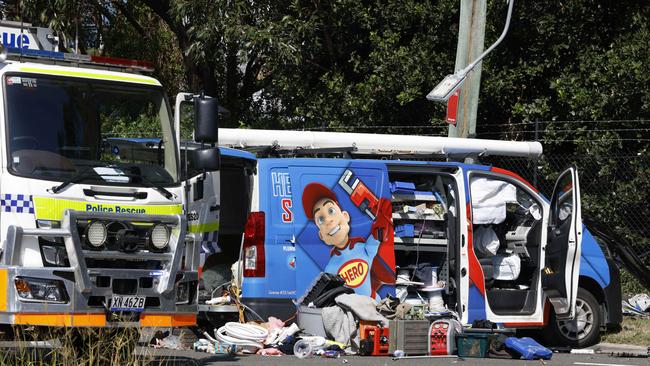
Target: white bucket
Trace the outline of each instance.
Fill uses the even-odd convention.
[[[428,292],[428,299],[429,311],[432,312],[438,312],[445,311],[446,309],[443,298],[442,297],[442,288],[440,288],[440,289],[436,291],[432,291]]]

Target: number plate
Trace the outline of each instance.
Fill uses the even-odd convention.
[[[122,311],[131,311],[140,312],[144,310],[145,301],[145,297],[141,296],[131,296],[113,295],[110,310],[115,312]]]

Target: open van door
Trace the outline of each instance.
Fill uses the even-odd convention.
[[[581,217],[580,194],[577,168],[571,167],[562,173],[556,182],[551,199],[547,244],[545,248],[545,266],[542,270],[542,285],[545,292],[554,308],[557,319],[574,319],[580,265],[582,230],[583,226]]]
[[[295,217],[294,224],[296,235],[296,258],[299,274],[296,278],[297,298],[305,294],[322,272],[341,276],[348,287],[358,294],[379,298],[394,294],[395,273],[394,236],[387,165],[381,161],[352,161],[345,159],[305,159],[291,164],[289,168]]]

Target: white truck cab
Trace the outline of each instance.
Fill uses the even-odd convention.
[[[187,221],[183,206],[185,202],[185,185],[182,180],[177,131],[169,104],[159,81],[139,73],[150,66],[143,62],[73,54],[30,48],[21,42],[3,48],[0,69],[0,231],[0,324],[58,326],[178,326],[195,324],[197,311],[198,249],[187,234]],[[216,132],[216,100],[197,97],[195,105],[198,118],[195,134],[200,142],[217,142],[209,133],[213,124]],[[114,142],[131,134],[157,141],[155,146],[126,148]],[[206,168],[218,168],[217,149],[200,149],[198,165],[217,156],[217,167],[211,160]]]

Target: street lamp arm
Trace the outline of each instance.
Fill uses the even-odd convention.
[[[502,42],[506,35],[508,31],[510,23],[514,1],[515,0],[509,0],[509,4],[508,11],[504,28],[499,38],[486,50],[474,61],[467,66],[463,69],[456,74],[463,75],[469,73],[479,62],[497,46]]]
[[[462,85],[467,77],[468,73],[472,71],[475,66],[489,53],[497,46],[498,46],[505,37],[509,28],[514,2],[514,0],[509,0],[509,6],[506,21],[503,32],[497,40],[474,61],[461,70],[457,71],[453,74],[448,75],[432,90],[427,94],[426,99],[430,101],[447,101],[452,94]]]

